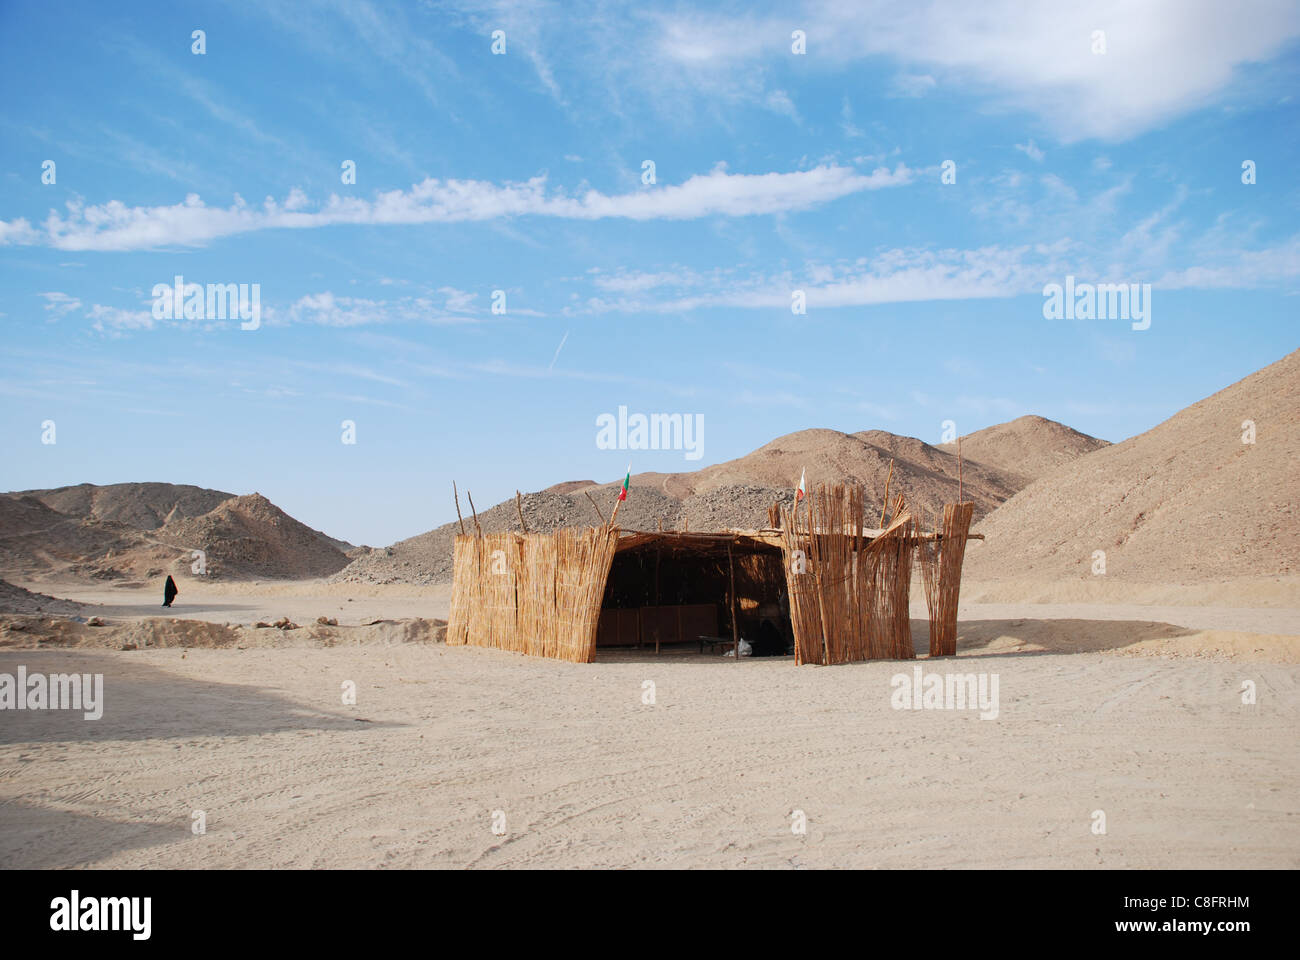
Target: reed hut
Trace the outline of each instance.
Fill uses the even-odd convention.
[[[629,531],[611,525],[536,533],[461,534],[455,541],[453,590],[447,636],[448,645],[476,645],[577,662],[594,662],[599,647],[660,647],[668,643],[689,643],[738,651],[740,637],[751,637],[765,621],[790,643],[796,664],[834,664],[870,659],[909,659],[914,656],[909,607],[913,562],[919,565],[930,614],[930,655],[955,655],[957,598],[973,503],[950,504],[933,530],[924,531],[899,497],[877,527],[869,526],[863,488],[838,486],[813,492],[804,510],[772,508],[769,528],[750,531]]]

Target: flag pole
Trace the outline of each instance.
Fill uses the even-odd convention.
[[[627,491],[630,484],[630,463],[629,463],[623,484],[619,490],[619,494],[609,520],[608,527],[612,527],[616,518],[619,508],[626,497]]]

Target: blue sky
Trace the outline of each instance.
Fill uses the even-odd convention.
[[[452,519],[452,478],[484,505],[565,479],[613,480],[624,470],[687,470],[739,456],[783,433],[810,427],[887,430],[938,443],[945,419],[965,433],[1032,412],[1118,442],[1295,349],[1300,268],[1300,7],[1293,3],[902,4],[314,3],[9,3],[0,4],[0,419],[4,489],[159,479],[266,495],[302,521],[358,543],[384,544]],[[703,460],[686,461],[683,451],[599,450],[595,418],[618,410],[703,415]],[[1138,331],[1125,319],[1044,320],[1044,284],[1077,282],[1151,284],[1151,327]],[[179,275],[188,283],[259,284],[260,327],[245,331],[237,319],[155,317],[154,289]],[[355,444],[342,443],[342,421],[355,422]],[[791,312],[793,290],[805,294],[806,314]],[[56,443],[42,443],[44,421],[54,421]]]

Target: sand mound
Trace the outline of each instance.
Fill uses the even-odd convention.
[[[1046,474],[975,526],[988,538],[983,548],[967,553],[967,574],[977,578],[1092,578],[1093,551],[1105,551],[1105,577],[1138,582],[1210,582],[1247,577],[1286,576],[1300,571],[1300,524],[1295,513],[1300,502],[1300,476],[1295,455],[1300,446],[1300,355],[1300,350],[1177,414],[1146,433],[1092,453]],[[1255,422],[1255,443],[1243,443],[1243,422]]]
[[[145,618],[94,625],[74,619],[41,615],[0,615],[0,649],[90,648],[129,651],[159,648],[187,648],[194,649],[323,647],[417,643],[437,643],[445,641],[446,621],[421,618],[382,620],[358,626],[312,624],[290,629],[259,628],[250,624],[220,624],[206,621],[169,618]]]
[[[0,580],[0,613],[11,613],[32,614],[37,613],[68,614],[76,614],[82,609],[82,605],[72,601],[55,598],[44,594],[32,592],[4,580]]]
[[[328,576],[348,565],[349,559],[333,540],[290,517],[264,497],[257,493],[230,499],[200,517],[175,517],[159,531],[160,537],[205,552],[209,577],[258,577],[295,579]]]

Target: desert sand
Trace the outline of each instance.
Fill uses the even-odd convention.
[[[962,604],[958,659],[794,668],[789,659],[732,660],[683,652],[602,651],[596,664],[577,665],[473,648],[453,648],[399,631],[336,643],[310,631],[250,630],[256,619],[338,617],[340,635],[378,619],[445,617],[447,589],[313,583],[192,585],[169,615],[187,622],[243,624],[235,635],[294,647],[115,649],[0,649],[0,671],[103,673],[106,711],[99,722],[56,711],[8,713],[0,727],[0,861],[3,867],[1014,867],[1300,867],[1296,688],[1300,676],[1300,609],[1081,602]],[[891,706],[891,677],[917,668],[999,675],[999,713],[986,721],[972,710],[901,711]],[[52,590],[121,629],[155,618],[153,591],[97,587]],[[356,705],[342,703],[343,682],[356,683]],[[1254,682],[1257,703],[1243,706],[1240,689]],[[970,584],[977,599],[1007,586]],[[206,816],[206,834],[192,833],[194,811]],[[1098,809],[1107,817],[1104,836],[1091,832]],[[925,621],[916,619],[917,650],[925,650]],[[642,703],[645,681],[654,683],[654,705]],[[802,810],[807,833],[791,832]]]
[[[956,658],[929,660],[923,591],[914,583],[911,615],[918,660],[794,668],[790,658],[733,660],[694,651],[599,650],[596,664],[573,664],[444,643],[454,522],[381,549],[351,546],[301,524],[262,497],[162,484],[84,485],[0,496],[0,613],[0,672],[103,674],[103,719],[62,711],[5,711],[0,717],[0,867],[967,867],[1294,868],[1300,865],[1300,697],[1300,583],[1294,464],[1299,352],[1115,446],[1031,416],[967,436],[964,464],[948,450],[879,431],[804,430],[694,474],[638,475],[622,522],[630,528],[755,526],[809,461],[818,477],[862,481],[879,497],[889,476],[916,509],[954,500],[959,481],[988,540],[971,542],[964,569]],[[548,529],[595,520],[587,491],[610,503],[609,488],[571,481],[480,513],[485,530]],[[997,711],[898,709],[893,680],[919,672],[997,677]],[[189,546],[203,544],[215,575],[193,575]],[[160,608],[164,573],[181,582],[176,606]],[[1257,420],[1257,443],[1243,444],[1240,423]]]

